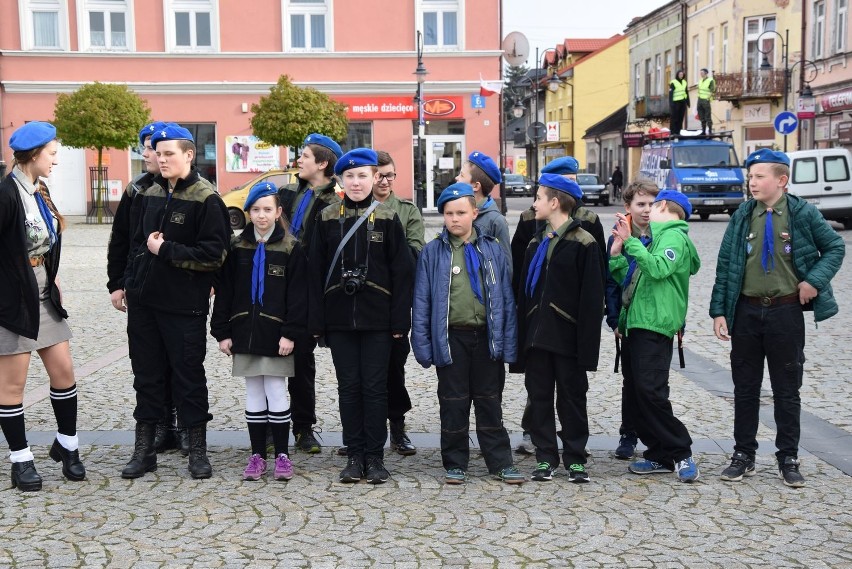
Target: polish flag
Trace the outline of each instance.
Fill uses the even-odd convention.
[[[503,86],[503,81],[484,81],[480,75],[480,96],[490,96],[496,94],[500,94],[502,90]]]

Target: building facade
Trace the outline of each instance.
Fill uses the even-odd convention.
[[[197,168],[224,192],[252,178],[257,171],[288,164],[294,157],[286,148],[267,150],[250,133],[250,108],[286,73],[296,85],[314,87],[347,105],[350,124],[347,146],[363,145],[389,151],[395,159],[400,182],[396,183],[401,196],[412,197],[415,179],[426,182],[427,208],[432,206],[434,193],[472,148],[497,156],[499,149],[499,115],[497,98],[479,98],[479,79],[495,80],[501,76],[499,3],[488,0],[358,0],[254,0],[245,3],[220,0],[9,0],[0,4],[0,135],[4,163],[12,162],[8,142],[13,130],[28,120],[52,120],[56,93],[68,93],[91,81],[125,83],[147,101],[155,120],[175,121],[191,129],[197,141]],[[63,148],[53,184],[61,210],[70,214],[84,213],[89,204],[87,167],[95,165],[95,152]],[[141,167],[140,149],[110,150],[106,155],[113,197]],[[423,37],[423,61],[429,73],[423,89],[425,129],[419,138],[415,69],[418,31]],[[263,151],[244,160],[233,160],[234,141]],[[367,25],[364,14],[382,14]]]

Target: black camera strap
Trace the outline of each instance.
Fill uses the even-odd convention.
[[[336,263],[342,252],[344,247],[352,237],[356,231],[367,219],[378,206],[381,202],[374,200],[364,213],[359,217],[342,239],[335,252],[327,273],[323,290],[327,289]],[[345,202],[341,202],[341,215],[340,219],[342,225],[345,215]]]

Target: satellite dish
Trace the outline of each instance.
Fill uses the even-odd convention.
[[[502,43],[503,55],[504,58],[510,66],[519,66],[523,64],[527,61],[530,52],[529,41],[523,33],[519,32],[511,32],[505,38]]]

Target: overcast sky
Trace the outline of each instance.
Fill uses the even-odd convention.
[[[551,48],[568,38],[607,38],[622,32],[627,25],[635,16],[642,16],[666,4],[670,0],[503,0],[503,28],[504,36],[513,31],[521,31],[529,40],[531,57],[527,65],[532,68],[536,46],[542,51],[547,48]]]

